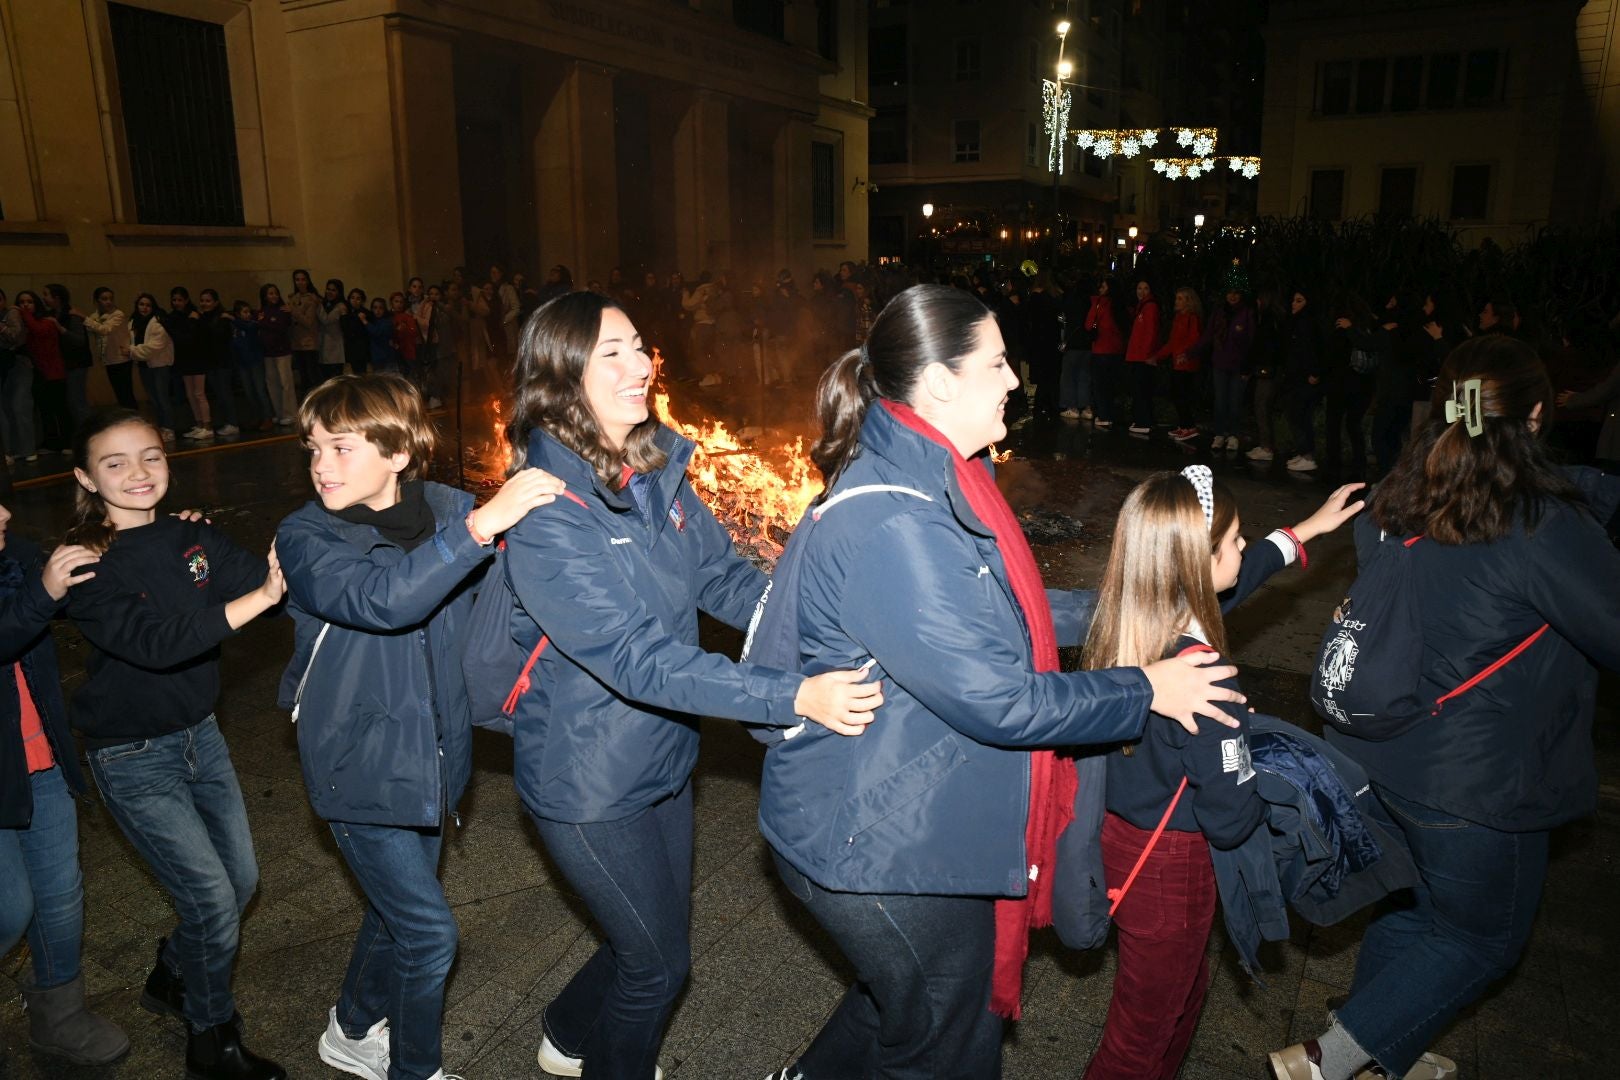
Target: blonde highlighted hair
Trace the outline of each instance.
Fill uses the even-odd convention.
[[[358,433],[386,456],[405,452],[410,460],[400,474],[400,481],[424,479],[435,445],[435,431],[427,419],[421,395],[409,381],[394,373],[370,373],[363,375],[338,375],[317,387],[304,399],[297,416],[302,440],[306,446],[317,423],[332,433]]]
[[[1204,313],[1201,298],[1195,289],[1189,286],[1183,286],[1176,289],[1175,296],[1184,299],[1186,312],[1196,315],[1201,319]]]
[[[1165,472],[1146,479],[1131,492],[1118,515],[1111,550],[1081,664],[1086,670],[1142,666],[1165,658],[1180,635],[1195,621],[1212,647],[1223,654],[1226,650],[1224,629],[1212,573],[1211,556],[1236,519],[1236,503],[1223,485],[1215,485],[1213,523],[1207,524],[1194,487],[1181,473]]]

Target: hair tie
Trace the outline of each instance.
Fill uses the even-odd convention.
[[[871,367],[871,359],[865,343],[863,342],[858,349],[858,357],[857,366],[859,368]]]
[[[1448,425],[1462,420],[1470,437],[1478,436],[1483,431],[1482,382],[1481,378],[1472,378],[1459,383],[1454,382],[1452,397],[1445,402],[1445,418]]]
[[[1181,472],[1181,476],[1188,480],[1194,489],[1206,520],[1206,527],[1212,530],[1214,507],[1213,478],[1212,470],[1206,465],[1196,464],[1185,467]]]

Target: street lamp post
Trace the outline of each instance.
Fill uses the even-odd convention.
[[[1065,58],[1066,36],[1070,29],[1070,22],[1062,19],[1056,27],[1060,42],[1056,72],[1057,77],[1055,101],[1062,103],[1065,83],[1072,73],[1072,66]],[[1049,271],[1055,267],[1060,231],[1060,195],[1061,165],[1053,170],[1053,187],[1052,191],[1053,219],[1048,260]],[[1067,131],[1054,131],[1052,138],[1059,140],[1066,139]]]
[[[1129,238],[1129,251],[1132,271],[1134,271],[1137,260],[1137,246],[1136,242],[1139,232],[1138,227],[1134,224],[1128,227],[1127,233]]]
[[[932,265],[932,250],[931,239],[928,234],[930,227],[930,221],[935,209],[934,204],[925,201],[920,208],[925,221],[923,246],[924,244],[924,251],[928,253],[927,264]]]

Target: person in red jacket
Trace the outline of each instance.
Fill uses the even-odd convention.
[[[404,293],[394,291],[389,300],[393,325],[393,341],[398,353],[401,372],[408,378],[416,378],[417,348],[421,341],[419,324],[409,310]]]
[[[1117,383],[1119,367],[1126,349],[1121,325],[1124,321],[1119,300],[1115,294],[1117,283],[1111,276],[1100,281],[1085,321],[1085,329],[1094,335],[1092,350],[1092,391],[1096,428],[1110,429],[1113,419],[1113,400]]]
[[[16,304],[21,316],[26,335],[25,349],[32,361],[35,373],[33,388],[34,403],[40,415],[40,442],[46,449],[70,453],[72,430],[67,391],[67,372],[60,344],[64,327],[33,291],[23,290],[16,294]]]
[[[1198,431],[1195,420],[1195,406],[1200,360],[1195,348],[1202,336],[1202,303],[1195,289],[1185,286],[1177,289],[1173,303],[1174,316],[1168,340],[1154,353],[1154,360],[1170,359],[1172,366],[1172,389],[1178,417],[1178,426],[1169,433],[1176,441],[1187,441],[1197,437]]]
[[[1136,303],[1132,310],[1130,337],[1124,354],[1133,398],[1131,434],[1146,435],[1152,433],[1154,374],[1157,364],[1156,353],[1160,344],[1159,306],[1152,293],[1151,285],[1144,278],[1136,283]]]

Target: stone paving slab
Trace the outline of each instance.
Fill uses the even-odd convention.
[[[756,1080],[791,1060],[834,1007],[850,972],[825,937],[778,885],[754,824],[760,747],[729,723],[704,722],[704,752],[697,776],[692,979],[671,1022],[660,1061],[671,1080]],[[219,712],[242,782],[261,863],[261,888],[245,919],[237,989],[253,1047],[283,1062],[293,1079],[337,1077],[313,1053],[360,918],[361,902],[326,830],[305,801],[292,726],[270,703],[290,646],[290,625],[281,619],[255,625],[225,647],[225,698]],[[462,949],[448,987],[446,1065],[471,1080],[542,1077],[534,1060],[539,1011],[597,945],[581,905],[548,862],[512,791],[509,742],[480,731],[475,740],[475,774],[459,830],[446,845],[444,881],[462,929]],[[1610,1025],[1620,1007],[1614,898],[1620,890],[1620,737],[1613,722],[1620,693],[1612,679],[1603,685],[1596,751],[1605,785],[1598,815],[1558,832],[1545,899],[1527,955],[1512,977],[1456,1023],[1436,1048],[1458,1059],[1465,1079],[1620,1076]],[[94,1004],[128,1031],[135,1049],[120,1065],[102,1070],[70,1068],[30,1052],[15,981],[27,961],[23,945],[0,962],[0,1042],[8,1055],[0,1076],[19,1080],[180,1077],[185,1042],[178,1023],[144,1013],[136,1004],[157,938],[173,924],[169,903],[94,796],[79,808],[86,900],[85,973]],[[1332,929],[1297,926],[1292,941],[1268,949],[1264,988],[1243,976],[1219,929],[1211,942],[1214,983],[1182,1078],[1208,1080],[1259,1076],[1266,1051],[1323,1028],[1329,1000],[1346,992],[1364,916]],[[1016,463],[1004,480],[1030,501],[1072,514],[1089,524],[1084,540],[1036,551],[1052,584],[1093,584],[1105,558],[1112,511],[1136,477],[1183,462],[1179,449],[1112,441],[1099,450],[1066,431],[1037,445],[1042,459]],[[1250,700],[1271,712],[1305,719],[1302,675],[1326,616],[1352,574],[1343,537],[1314,544],[1310,569],[1286,573],[1228,622]],[[1113,948],[1075,955],[1043,931],[1033,945],[1023,1021],[1008,1028],[1005,1075],[1011,1079],[1078,1076],[1099,1036],[1109,1000]],[[265,546],[277,521],[304,498],[302,455],[282,443],[176,461],[176,488],[217,509],[217,521],[245,544]],[[1216,471],[1236,489],[1249,539],[1305,516],[1326,493],[1320,485],[1220,461]],[[62,527],[65,487],[25,489],[11,504],[19,531],[46,538]],[[83,644],[66,628],[58,633],[70,688],[81,675]],[[710,647],[732,648],[736,637],[714,632]]]

